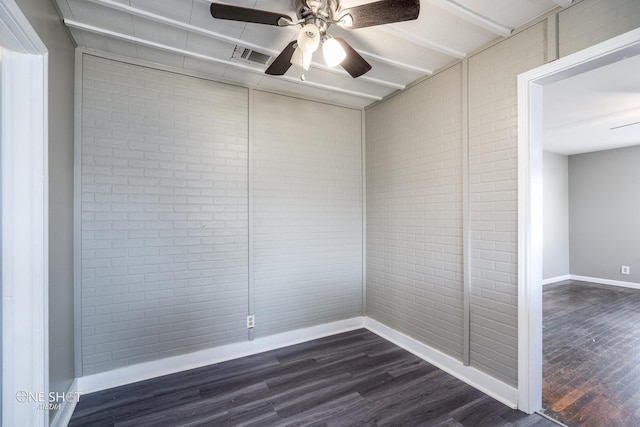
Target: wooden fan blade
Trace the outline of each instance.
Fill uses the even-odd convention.
[[[372,67],[356,50],[343,39],[339,37],[333,37],[343,48],[346,54],[345,59],[341,63],[341,65],[354,79],[368,72]]]
[[[291,59],[295,50],[296,40],[289,43],[272,63],[265,71],[266,74],[273,75],[284,75],[288,70],[291,66]]]
[[[344,24],[343,27],[349,29],[360,28],[410,20],[414,20],[418,18],[420,9],[420,4],[419,0],[382,0],[345,9],[341,14],[342,17],[349,15],[351,16],[352,25]]]
[[[217,3],[211,3],[210,10],[211,14],[214,18],[221,19],[270,25],[276,26],[280,26],[281,18],[291,23],[291,18],[288,16],[283,14],[267,11],[236,6]]]

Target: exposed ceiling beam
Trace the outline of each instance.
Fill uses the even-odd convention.
[[[154,42],[133,36],[128,35],[89,25],[71,20],[65,19],[64,22],[69,27],[137,44],[206,61],[225,65],[231,67],[237,68],[266,77],[270,77],[261,70],[242,63],[216,58],[206,55]],[[288,76],[280,76],[276,78],[287,80],[295,83],[358,97],[375,100],[381,100],[382,97],[365,93],[353,91],[347,89],[313,82],[309,80],[301,81],[300,79]]]
[[[239,45],[260,52],[267,53],[275,58],[281,52],[260,45],[254,44],[244,40],[228,36],[170,18],[150,12],[122,3],[112,0],[89,0],[90,2],[127,13],[136,16],[154,21],[175,28],[232,44]],[[374,78],[367,76],[362,76],[358,78],[371,83],[396,89],[404,89],[406,85]],[[330,67],[318,62],[313,62],[312,66],[332,73],[350,77],[348,73],[339,68]],[[365,52],[359,51],[364,56],[368,56]],[[282,28],[286,31],[288,29]]]
[[[92,3],[101,5],[108,8],[121,11],[129,14],[151,20],[168,26],[186,31],[196,33],[214,39],[226,42],[232,44],[240,44],[248,48],[261,51],[269,54],[273,56],[279,54],[278,51],[244,41],[235,38],[211,31],[186,23],[131,6],[127,4],[112,0],[87,0]]]
[[[570,6],[573,2],[575,0],[553,0],[554,2],[560,6],[565,7],[566,7]]]
[[[421,77],[425,75],[433,75],[433,70],[423,68],[411,65],[384,57],[378,55],[373,53],[358,49],[357,51],[363,56],[376,60],[377,62],[384,63],[391,65],[395,67],[413,72],[418,73]]]
[[[465,53],[452,49],[438,43],[419,37],[414,34],[393,26],[383,26],[378,28],[380,30],[395,35],[413,43],[433,51],[435,51],[457,59],[462,59],[466,56]]]
[[[429,0],[433,3],[440,6],[468,22],[478,26],[503,37],[508,37],[513,32],[513,28],[508,27],[498,23],[452,0]]]

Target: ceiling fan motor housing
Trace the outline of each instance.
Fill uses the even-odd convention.
[[[320,31],[321,36],[325,33],[330,25],[335,22],[340,6],[339,0],[294,0],[297,17],[301,20],[303,20],[305,25],[312,24],[316,25]]]

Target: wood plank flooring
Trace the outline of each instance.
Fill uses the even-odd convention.
[[[550,427],[556,424],[539,415],[528,415],[509,408],[404,350],[366,330],[362,329],[260,354],[82,396],[73,415],[70,426],[357,426],[483,426],[492,427],[505,426]]]
[[[640,290],[571,281],[567,281],[545,287],[543,293],[544,302],[543,363],[543,399],[544,413],[570,426],[603,427],[640,427]]]

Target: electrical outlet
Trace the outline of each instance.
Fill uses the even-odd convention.
[[[622,265],[621,268],[621,274],[625,275],[629,275],[630,273],[630,267],[628,266]]]
[[[255,316],[253,315],[248,315],[247,318],[247,329],[249,329],[254,328],[255,324]]]

